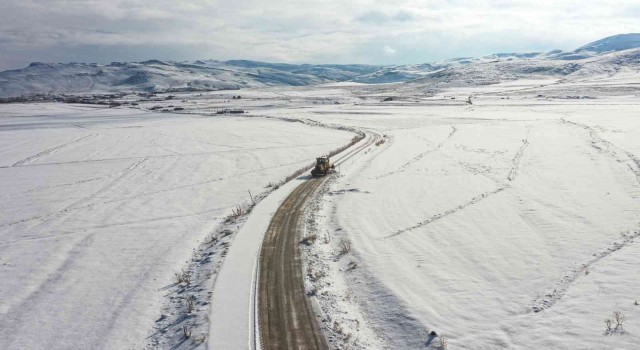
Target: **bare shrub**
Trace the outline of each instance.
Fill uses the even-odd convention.
[[[187,313],[190,314],[195,310],[195,300],[196,300],[195,296],[191,295],[189,295],[186,300],[186,303]]]
[[[333,326],[333,330],[337,337],[340,339],[344,342],[348,342],[350,339],[352,335],[350,333],[346,332],[344,328],[341,324],[336,321],[334,321]]]
[[[442,335],[439,336],[438,349],[441,350],[446,350],[448,347],[448,343],[446,337],[445,337]]]
[[[195,339],[196,343],[201,344],[205,342],[206,340],[206,335],[204,334],[202,334]]]
[[[191,276],[190,272],[186,271],[187,272],[183,271],[179,273],[175,273],[175,274],[177,281],[178,284],[184,284],[189,285],[191,282]]]
[[[625,334],[626,332],[623,327],[623,324],[626,318],[622,312],[617,310],[612,313],[612,318],[606,318],[604,321],[606,328],[604,335]],[[612,326],[615,321],[615,327]]]
[[[340,241],[339,246],[339,254],[341,255],[345,255],[350,252],[351,248],[351,242],[349,239],[345,238],[344,238]]]
[[[192,333],[188,326],[187,325],[183,325],[182,330],[183,328],[183,334],[185,338],[189,338],[190,337]]]
[[[622,312],[618,310],[613,312],[613,318],[616,323],[616,328],[620,327],[621,329],[624,321],[625,321],[625,317],[622,313]]]
[[[280,183],[278,181],[277,183],[269,182],[266,187],[267,188],[274,188],[272,189],[276,190],[280,187]]]
[[[216,234],[215,233],[211,233],[207,238],[205,241],[205,244],[212,246],[216,243],[218,239]]]
[[[322,241],[323,241],[324,244],[329,244],[331,240],[329,235],[327,234],[325,234]]]
[[[316,234],[312,234],[304,238],[301,242],[301,243],[306,245],[309,246],[315,243],[317,239],[317,235]]]
[[[313,270],[311,266],[308,266],[306,271],[307,275],[310,279],[310,280],[314,282],[322,278],[326,277],[326,273],[325,272],[321,270],[317,271]]]
[[[235,221],[243,215],[245,214],[245,210],[242,205],[238,205],[236,208],[232,209],[232,213],[227,216],[225,221],[228,222],[233,222]]]
[[[345,299],[350,302],[351,302],[353,298],[353,294],[352,290],[348,290],[345,295]]]
[[[357,262],[353,260],[349,262],[347,266],[347,270],[355,270],[358,266]]]
[[[612,321],[610,318],[606,318],[604,321],[606,327],[605,334],[611,331]]]
[[[326,277],[326,273],[324,271],[320,270],[321,271],[316,271],[313,276],[315,280],[317,280]]]

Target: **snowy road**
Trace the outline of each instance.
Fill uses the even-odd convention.
[[[260,255],[258,293],[258,313],[262,347],[266,349],[329,349],[324,335],[317,325],[317,318],[305,287],[300,250],[300,245],[304,232],[304,216],[307,205],[330,176],[318,178],[312,178],[297,187],[278,208],[266,232]],[[371,133],[359,144],[333,158],[334,165],[338,166],[374,144],[380,139],[379,135]]]
[[[258,312],[262,345],[262,349],[328,349],[325,338],[317,325],[315,313],[305,290],[300,254],[301,229],[303,225],[304,213],[306,205],[328,178],[324,177],[309,180],[297,187],[283,203],[275,214],[267,231],[261,250],[258,300]]]

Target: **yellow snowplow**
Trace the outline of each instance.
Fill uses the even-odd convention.
[[[311,171],[311,175],[314,177],[322,176],[327,175],[330,170],[335,168],[335,167],[330,161],[328,157],[318,157],[320,158],[316,158],[316,163],[315,167]]]

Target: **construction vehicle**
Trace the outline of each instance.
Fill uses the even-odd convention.
[[[311,175],[314,177],[322,176],[327,175],[327,174],[331,169],[335,169],[335,165],[331,164],[331,163],[328,157],[324,156],[322,157],[316,158],[316,163],[315,167],[311,171]]]

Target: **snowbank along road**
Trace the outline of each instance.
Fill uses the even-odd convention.
[[[263,349],[328,349],[324,336],[318,327],[313,308],[305,291],[299,245],[304,221],[304,212],[307,204],[325,182],[328,176],[306,181],[297,187],[279,207],[270,224],[264,239],[260,259],[258,293],[258,314],[260,326],[260,337]],[[369,134],[360,145],[344,153],[334,164],[338,165],[375,143],[381,136]]]
[[[259,315],[261,322],[261,337],[264,349],[327,349],[326,341],[317,326],[312,308],[305,294],[299,248],[299,229],[303,224],[303,215],[306,203],[315,194],[317,189],[325,182],[326,177],[304,182],[293,191],[277,211],[266,234],[260,259],[259,306]]]

